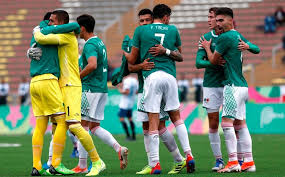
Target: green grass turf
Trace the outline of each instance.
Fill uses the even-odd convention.
[[[223,174],[212,173],[210,169],[211,169],[214,163],[214,159],[209,145],[208,136],[198,136],[190,135],[190,141],[192,149],[196,162],[196,172],[193,174],[187,174],[185,168],[179,176],[204,176],[242,176],[271,177],[275,176],[278,177],[285,176],[284,162],[285,154],[285,135],[253,135],[253,153],[257,169],[257,173],[245,173]],[[139,170],[146,165],[147,161],[143,143],[143,136],[139,135],[136,142],[129,142],[125,140],[124,136],[115,136],[119,142],[129,148],[129,162],[128,167],[124,170],[120,170],[117,154],[109,147],[97,138],[94,139],[97,149],[101,157],[104,161],[107,167],[108,168],[99,175],[102,176],[110,176],[114,177],[121,176],[121,177],[136,176],[135,172]],[[6,148],[0,147],[0,176],[7,176],[11,177],[15,176],[29,176],[32,168],[32,147],[31,143],[32,137],[29,135],[25,135],[21,136],[0,136],[0,143],[21,143],[21,147],[13,147]],[[160,155],[162,171],[162,175],[158,176],[166,176],[168,171],[171,169],[173,160],[170,154],[166,149],[164,145],[160,143]],[[64,153],[63,162],[68,168],[72,168],[76,166],[78,160],[70,157],[72,146],[71,141],[67,138],[66,148]],[[43,163],[48,159],[48,148],[50,137],[50,135],[46,135],[43,153]],[[222,147],[224,156],[226,160],[226,153],[224,141],[222,138]],[[75,176],[84,176],[82,173]]]

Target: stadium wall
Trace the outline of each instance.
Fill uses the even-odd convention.
[[[250,88],[249,95],[255,94],[255,100],[251,99],[247,105],[247,123],[251,133],[260,134],[285,134],[285,130],[282,125],[285,125],[285,104],[276,103],[276,100],[280,98],[277,97],[279,93],[277,88],[267,88]],[[16,106],[0,106],[0,135],[31,134],[35,126],[36,119],[33,115],[31,106]],[[188,104],[181,104],[181,117],[184,121],[187,128],[190,134],[208,134],[208,121],[206,112],[201,104],[186,103]],[[101,122],[101,125],[113,134],[124,134],[121,124],[117,115],[119,109],[120,93],[116,90],[109,90],[108,101],[105,110],[105,120]],[[141,123],[136,121],[136,111],[133,112],[136,128],[136,133],[142,133]],[[169,120],[167,126],[171,132],[175,133],[175,127]],[[265,100],[273,101],[272,103],[257,103]],[[47,131],[51,132],[51,126],[49,126]],[[272,94],[275,97],[271,97]],[[221,128],[219,132],[222,132]]]

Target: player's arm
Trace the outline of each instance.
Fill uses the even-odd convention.
[[[42,45],[60,45],[69,44],[67,43],[71,40],[68,39],[69,36],[64,35],[66,34],[51,34],[45,35],[40,32],[41,31],[38,31],[34,32],[34,37],[36,41],[37,42]]]
[[[245,38],[241,35],[241,37],[238,47],[238,49],[242,51],[247,50],[252,53],[255,54],[261,53],[260,52],[260,48],[256,45],[250,42]]]
[[[97,57],[93,56],[92,56],[88,58],[88,63],[84,69],[80,72],[80,77],[81,79],[88,75],[97,68]]]
[[[42,29],[41,30],[42,33],[46,35],[52,33],[56,34],[65,33],[73,32],[73,31],[77,34],[81,33],[80,32],[80,27],[78,23],[74,22],[70,23],[61,25],[54,25],[45,27]]]
[[[168,49],[163,47],[162,45],[158,44],[153,47],[152,46],[149,50],[149,54],[150,53],[154,56],[162,55],[166,55],[168,56],[175,61],[182,62],[183,60],[183,56],[182,58],[181,51],[182,51],[181,46],[177,48],[179,49],[177,50],[172,51]]]
[[[230,48],[232,44],[232,39],[227,36],[220,35],[218,39],[214,53],[213,52],[211,56],[208,55],[208,53],[207,51],[208,58],[211,63],[211,64],[215,65],[219,65],[220,63],[220,61],[225,60],[222,57],[223,54],[227,52],[226,51]],[[209,50],[208,48],[207,50]]]
[[[137,59],[139,56],[139,48],[133,46],[131,52],[132,53],[128,53],[124,51],[125,52],[123,52],[128,62],[129,63],[134,65],[135,64]]]
[[[208,60],[204,60],[204,58],[207,58],[207,54],[205,50],[203,49],[198,49],[196,56],[196,63],[195,65],[197,69],[206,68],[210,66],[211,66],[211,62]]]
[[[154,68],[154,62],[149,62],[150,59],[149,58],[145,60],[141,63],[139,64],[133,64],[135,65],[128,63],[128,70],[131,72],[137,72],[141,70],[152,70],[150,69]]]

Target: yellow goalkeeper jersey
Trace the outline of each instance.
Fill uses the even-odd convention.
[[[78,45],[77,40],[74,33],[55,34],[51,34],[45,35],[40,32],[36,32],[34,35],[35,40],[40,44],[43,45],[58,45],[58,51],[60,70],[60,74],[59,83],[60,87],[69,86],[81,86],[81,83],[79,71],[78,57],[79,59],[78,50]]]

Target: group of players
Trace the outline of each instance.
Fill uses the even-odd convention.
[[[94,35],[95,19],[89,15],[82,15],[77,18],[77,23],[69,23],[68,13],[62,10],[56,10],[51,13],[50,17],[33,30],[33,37],[28,54],[31,59],[31,94],[33,111],[36,118],[36,125],[32,140],[33,150],[33,165],[32,176],[42,176],[54,174],[60,174],[87,173],[87,153],[93,163],[87,176],[93,176],[97,175],[106,168],[104,163],[99,156],[88,132],[89,131],[110,146],[118,153],[121,170],[127,167],[127,161],[128,149],[120,145],[108,131],[100,127],[100,121],[104,119],[104,109],[107,98],[107,50],[101,39]],[[187,130],[180,116],[175,62],[183,62],[180,36],[176,27],[169,24],[171,10],[166,4],[157,4],[153,10],[143,9],[138,14],[140,26],[136,28],[133,38],[125,41],[131,50],[124,50],[125,61],[119,69],[137,73],[139,81],[138,112],[137,119],[143,123],[144,143],[149,164],[136,174],[161,174],[159,159],[159,138],[164,143],[174,159],[174,166],[167,174],[177,174],[186,166],[188,174],[195,171],[195,163],[191,150]],[[206,68],[204,79],[204,106],[208,112],[209,122],[209,139],[216,160],[216,164],[213,170],[220,172],[247,171],[256,171],[252,155],[251,138],[245,122],[245,104],[247,97],[247,84],[242,74],[242,50],[248,50],[254,53],[259,53],[259,48],[249,42],[233,28],[233,11],[229,8],[210,8],[208,17],[208,21],[211,31],[201,37],[197,54],[196,64],[197,68]],[[67,129],[79,139],[79,165],[70,171],[61,163]],[[44,170],[41,163],[41,156],[43,144],[43,138],[48,122],[49,117],[53,123],[52,158],[49,170]],[[220,139],[218,131],[219,119],[219,108],[223,103],[222,125],[229,157],[228,164],[224,166],[220,146]],[[181,156],[174,138],[165,126],[165,121],[170,119],[175,126],[179,141],[186,157]],[[81,68],[79,72],[78,53],[78,47],[75,33],[86,41],[81,56]],[[124,73],[118,77],[125,77]]]

